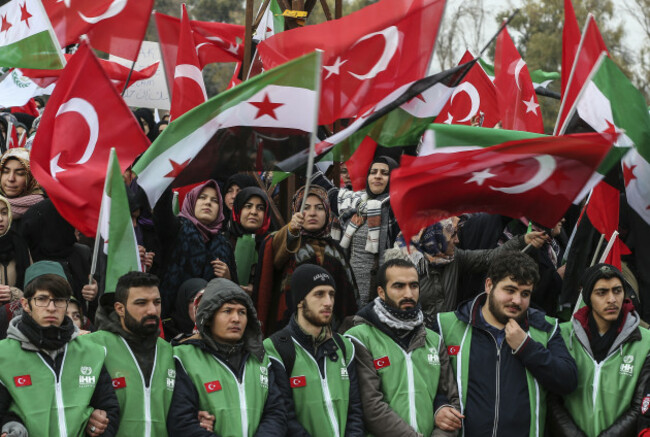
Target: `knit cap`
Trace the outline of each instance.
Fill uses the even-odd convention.
[[[315,287],[323,285],[329,285],[336,289],[335,281],[329,272],[320,266],[311,264],[302,264],[296,268],[291,277],[291,293],[290,310],[295,313],[298,303],[304,299]]]
[[[57,275],[61,277],[67,281],[67,278],[63,269],[60,263],[53,261],[46,260],[42,260],[35,263],[28,267],[25,271],[24,288],[33,280],[43,275],[48,274],[53,274]]]
[[[583,274],[580,282],[582,289],[582,297],[585,304],[591,308],[591,296],[594,287],[597,281],[606,277],[610,278],[615,277],[620,279],[624,288],[626,288],[626,282],[621,272],[615,267],[608,264],[600,263],[588,268]]]

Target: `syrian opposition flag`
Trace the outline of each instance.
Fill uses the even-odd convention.
[[[500,121],[499,107],[494,85],[480,64],[476,63],[454,90],[449,100],[436,119],[437,123],[470,125],[476,117],[481,121],[480,126],[492,128]],[[472,60],[474,56],[467,50],[458,64],[463,64]]]
[[[504,129],[543,133],[543,125],[542,116],[533,84],[526,64],[521,57],[514,44],[505,25],[497,39],[495,55],[495,78],[494,82],[499,106],[501,122]]]
[[[219,62],[241,62],[243,58],[243,41],[245,32],[244,26],[225,23],[190,20],[190,25],[195,48],[198,56],[201,70],[208,64]],[[176,65],[181,31],[181,19],[164,14],[156,12],[154,14],[161,52],[169,87],[173,90],[174,69]]]
[[[391,174],[390,193],[396,218],[407,241],[423,227],[454,215],[471,212],[485,212],[516,217],[526,216],[543,226],[551,228],[560,220],[573,200],[611,148],[613,138],[599,134],[583,134],[560,137],[546,137],[510,142],[486,148],[449,153],[436,153],[422,157],[403,156],[401,166]]]
[[[572,67],[565,90],[564,91],[554,133],[556,135],[567,132],[567,125],[569,114],[579,94],[582,89],[602,52],[608,52],[593,15],[589,14]]]
[[[81,35],[87,35],[93,48],[127,59],[135,61],[139,53],[141,43],[144,37],[152,10],[154,0],[43,0],[43,4],[46,10],[61,46],[67,46],[78,42]]]
[[[173,90],[171,100],[170,119],[173,120],[195,107],[203,103],[207,100],[207,94],[202,74],[202,68],[199,61],[185,4],[183,4],[180,31],[179,49],[174,74]]]
[[[282,12],[283,12],[277,0],[270,0],[267,7],[257,28],[253,34],[253,39],[257,41],[262,41],[285,30],[285,21]]]
[[[140,258],[135,233],[133,226],[124,180],[115,149],[113,147],[110,154],[101,203],[101,214],[98,229],[103,241],[102,250],[107,257],[105,277],[105,289],[107,293],[114,292],[119,277],[131,271],[141,271]]]
[[[319,124],[329,124],[340,118],[353,118],[366,113],[392,92],[402,86],[423,78],[427,72],[445,5],[445,0],[381,0],[362,9],[339,19],[301,28],[294,29],[277,34],[258,45],[258,52],[266,69],[274,67],[294,58],[317,49],[323,50],[322,91]]]
[[[164,190],[174,181],[174,186],[182,186],[210,178],[211,172],[231,169],[249,161],[251,153],[259,160],[263,157],[256,141],[250,141],[254,136],[253,129],[273,132],[301,134],[309,138],[316,129],[320,64],[320,52],[314,52],[270,70],[212,98],[173,121],[168,126],[132,169],[138,176],[138,183],[145,191],[151,205],[155,205]],[[283,140],[282,147],[274,150],[276,158],[281,158],[283,153],[291,153],[290,147]],[[248,133],[245,139],[233,138],[228,142],[228,136],[231,131]]]
[[[60,214],[71,224],[87,236],[95,236],[99,215],[105,171],[111,147],[115,147],[125,170],[150,144],[133,114],[112,84],[89,46],[83,41],[78,50],[72,57],[60,78],[44,112],[31,149],[31,169],[36,179],[45,189]]]
[[[48,17],[39,0],[14,0],[0,6],[0,65],[4,67],[54,69],[62,68],[65,64],[60,46],[57,41]]]

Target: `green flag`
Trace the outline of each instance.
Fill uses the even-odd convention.
[[[270,0],[266,10],[258,26],[253,35],[253,39],[257,41],[261,41],[266,39],[285,30],[285,22],[281,7],[279,5],[277,0]]]
[[[125,184],[123,179],[115,149],[112,149],[107,170],[101,208],[99,231],[103,241],[103,252],[107,256],[106,279],[105,292],[114,292],[119,277],[131,271],[141,271],[140,259],[129,207]]]
[[[538,87],[547,88],[550,83],[555,80],[559,80],[561,76],[559,72],[549,72],[538,69],[529,72],[534,86],[536,88]],[[480,57],[479,62],[489,77],[493,80],[495,75],[494,70],[494,65],[488,63]]]
[[[64,67],[65,63],[62,52],[44,8],[39,0],[12,0],[0,7],[0,67],[8,67],[42,69],[60,69]]]

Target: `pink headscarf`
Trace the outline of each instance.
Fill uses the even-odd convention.
[[[213,180],[208,180],[207,182],[194,188],[188,192],[179,215],[180,216],[190,220],[203,236],[204,241],[209,241],[212,237],[220,232],[224,221],[223,206],[222,196],[217,182]],[[217,194],[219,205],[219,209],[216,220],[208,225],[205,225],[196,218],[194,212],[197,201],[202,191],[205,187],[210,187],[215,189]]]

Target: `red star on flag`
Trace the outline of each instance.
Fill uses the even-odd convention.
[[[12,24],[8,22],[6,13],[2,18],[2,22],[0,28],[0,32],[7,31],[8,31],[8,29],[12,27]]]
[[[21,7],[21,21],[25,21],[28,28],[30,27],[29,25],[29,21],[28,21],[32,16],[27,10],[26,3],[24,3]]]
[[[180,174],[187,166],[190,163],[191,159],[189,159],[181,164],[180,164],[176,162],[171,159],[169,159],[169,161],[172,167],[172,170],[167,174],[163,177],[170,178],[175,178],[179,176]]]
[[[615,135],[619,134],[621,131],[620,129],[616,127],[617,126],[608,120],[605,120],[607,124],[608,128],[602,132],[607,133]]]
[[[265,115],[267,115],[277,120],[277,117],[274,111],[279,107],[285,105],[282,103],[275,103],[271,102],[268,96],[268,93],[266,93],[262,102],[247,102],[259,109],[255,117],[257,119]]]
[[[628,167],[624,161],[623,164],[623,174],[626,188],[630,183],[633,179],[637,179],[633,172],[636,165],[632,165]]]

